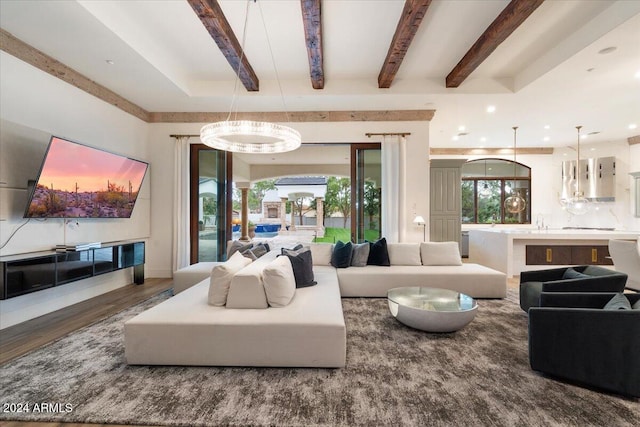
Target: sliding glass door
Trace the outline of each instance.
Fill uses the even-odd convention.
[[[191,145],[190,170],[191,177],[190,194],[191,264],[206,261],[224,261],[226,256],[226,241],[231,238],[231,160],[232,156],[226,152],[213,149],[201,144]]]
[[[351,237],[353,242],[374,241],[381,238],[381,146],[378,142],[374,144],[351,144],[351,218]]]

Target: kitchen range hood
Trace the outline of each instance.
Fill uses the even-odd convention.
[[[577,188],[578,180],[580,189],[584,193],[584,197],[593,202],[611,202],[615,201],[615,188],[616,162],[615,157],[601,157],[595,158],[583,159],[579,161],[573,160],[562,162],[562,179],[563,181],[561,199],[567,199],[571,198]]]

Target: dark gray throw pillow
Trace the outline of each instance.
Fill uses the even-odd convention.
[[[622,293],[618,293],[602,308],[605,310],[630,310],[631,306],[629,300]]]
[[[368,259],[370,250],[370,244],[367,242],[360,244],[354,244],[353,246],[351,266],[360,267],[366,267]]]
[[[588,278],[593,277],[579,272],[570,267],[563,273],[562,279],[581,279]]]
[[[348,268],[351,264],[353,246],[351,242],[343,243],[342,241],[338,241],[334,246],[331,258],[331,265],[337,268]]]
[[[383,237],[377,241],[370,244],[370,251],[369,256],[367,261],[367,265],[391,266],[390,262],[387,245],[386,238]]]
[[[296,286],[296,288],[301,288],[316,285],[317,283],[314,279],[312,254],[310,248],[306,247],[296,251],[287,250],[286,253],[280,256],[287,256],[291,263],[294,275]]]
[[[249,250],[250,253],[255,256],[255,259],[259,258],[267,253],[269,250],[267,245],[262,243],[260,243],[255,246]]]

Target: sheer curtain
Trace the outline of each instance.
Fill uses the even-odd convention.
[[[190,230],[189,226],[190,222],[189,195],[189,136],[177,136],[174,151],[174,209],[173,216],[174,220],[173,229],[173,271],[183,268],[190,265]]]
[[[404,162],[406,138],[400,135],[385,135],[381,148],[382,166],[382,193],[381,197],[382,225],[382,236],[386,237],[387,241],[392,243],[399,242],[404,240],[404,211],[405,179]]]

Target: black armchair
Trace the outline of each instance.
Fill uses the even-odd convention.
[[[538,371],[582,384],[629,396],[640,397],[640,310],[603,310],[602,307],[616,294],[612,293],[554,293],[541,293],[540,307],[532,307],[529,311],[529,356],[532,369]],[[640,299],[640,294],[624,294],[632,305]]]
[[[525,271],[520,274],[520,306],[526,312],[531,307],[539,306],[540,293],[546,292],[623,292],[627,279],[627,274],[602,267],[594,266],[574,266],[573,269],[577,272],[591,277],[585,278],[562,278],[569,267],[534,271]]]

